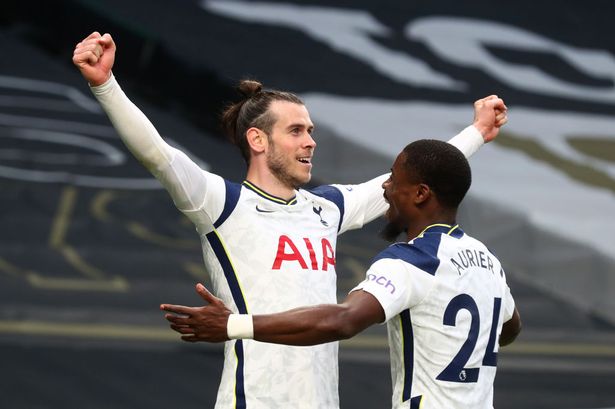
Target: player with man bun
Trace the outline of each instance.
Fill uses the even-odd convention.
[[[286,92],[265,90],[256,82],[243,81],[239,86],[244,98],[229,107],[223,116],[223,127],[232,141],[238,145],[248,166],[245,181],[237,183],[201,169],[185,154],[167,144],[145,116],[125,95],[112,73],[116,46],[110,35],[95,32],[76,45],[73,59],[129,150],[166,188],[178,209],[194,223],[201,239],[204,262],[211,279],[213,292],[238,314],[275,312],[304,305],[336,302],[336,251],[337,236],[347,230],[357,228],[383,214],[387,207],[382,195],[381,185],[388,174],[354,186],[325,185],[308,191],[300,187],[311,179],[312,159],[316,143],[312,135],[314,127],[306,107],[297,96]],[[337,343],[304,348],[260,343],[250,340],[234,340],[225,345],[225,362],[215,408],[339,408],[338,392]],[[491,96],[475,103],[475,122],[451,141],[469,156],[485,142],[492,140],[506,121],[505,106],[501,99]]]

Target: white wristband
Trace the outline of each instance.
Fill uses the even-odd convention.
[[[253,331],[253,324],[252,315],[248,314],[230,314],[228,319],[227,326],[227,335],[229,339],[252,339],[254,334]]]

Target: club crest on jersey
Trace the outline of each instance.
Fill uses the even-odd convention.
[[[279,238],[276,256],[272,266],[272,270],[280,270],[284,263],[290,263],[296,265],[297,262],[301,268],[305,270],[309,269],[327,271],[329,266],[335,266],[335,254],[331,243],[325,238],[320,239],[320,257],[318,257],[313,244],[309,238],[303,238],[303,242],[300,247],[304,248],[307,252],[310,264],[309,267],[297,244],[288,236],[282,234]]]
[[[319,205],[317,210],[316,206],[313,206],[313,209],[314,213],[318,215],[320,219],[320,221],[323,225],[328,227],[328,222],[324,221],[321,214],[322,210],[322,207],[320,206]]]

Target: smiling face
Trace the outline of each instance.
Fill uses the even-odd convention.
[[[267,165],[274,176],[284,184],[295,189],[305,184],[311,180],[312,159],[316,143],[311,135],[314,127],[306,107],[302,105],[286,101],[273,101],[269,109],[276,120],[268,137],[268,149],[266,153]]]

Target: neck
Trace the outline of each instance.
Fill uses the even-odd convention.
[[[267,169],[257,169],[256,167],[250,166],[246,176],[246,180],[255,185],[269,194],[285,200],[291,200],[295,195],[295,188],[281,181]]]
[[[411,241],[423,232],[428,227],[435,224],[444,224],[454,226],[456,223],[456,209],[444,209],[440,208],[428,215],[421,215],[415,218],[413,223],[407,227],[407,240]]]

